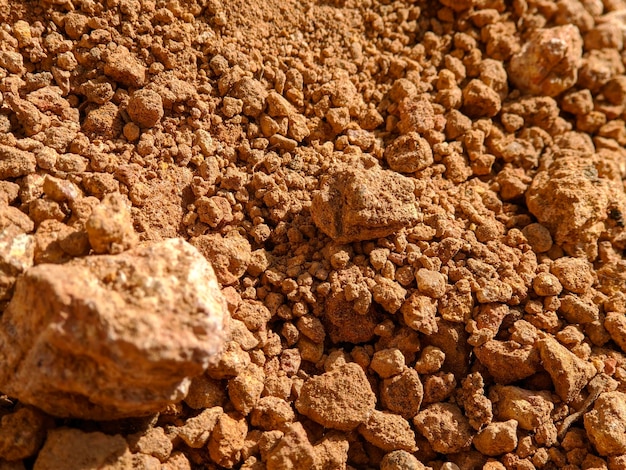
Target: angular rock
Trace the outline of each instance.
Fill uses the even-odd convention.
[[[228,236],[223,237],[218,233],[213,233],[196,237],[190,241],[206,258],[213,266],[219,282],[223,285],[230,285],[236,283],[240,277],[242,277],[251,261],[251,246],[247,239],[243,237],[236,232],[231,232]]]
[[[568,403],[575,399],[582,389],[586,386],[589,381],[596,373],[595,367],[590,363],[584,361],[576,356],[552,337],[547,336],[536,343],[540,352],[543,366],[550,375],[552,379],[556,392],[564,402]]]
[[[488,425],[475,436],[473,440],[473,446],[483,454],[491,457],[514,451],[518,444],[517,431],[518,424],[516,420],[512,419],[504,422],[494,422]]]
[[[549,229],[555,242],[561,246],[568,255],[575,257],[586,257],[592,261],[597,255],[598,238],[605,232],[612,238],[619,237],[610,227],[616,223],[608,216],[613,213],[617,217],[626,212],[626,197],[621,182],[602,176],[602,168],[605,163],[596,156],[565,155],[555,159],[548,168],[537,173],[525,196],[528,209],[542,225]],[[566,279],[553,271],[565,289],[572,287],[576,289],[580,286],[574,282],[569,286]],[[568,263],[564,268],[569,268],[572,263]]]
[[[0,459],[11,461],[24,459],[33,456],[39,449],[43,443],[46,435],[46,427],[48,420],[42,412],[36,409],[28,407],[23,407],[14,412],[4,415],[0,422]]]
[[[20,150],[16,148],[4,145],[0,145],[0,180],[4,180],[8,178],[13,178],[34,173],[36,168],[36,157],[30,152]]]
[[[584,419],[584,425],[589,439],[600,455],[605,456],[620,455],[626,453],[626,394],[618,391],[613,391],[601,394],[594,404],[593,410],[585,414]]]
[[[107,253],[116,254],[133,247],[138,243],[138,237],[133,228],[133,223],[129,206],[131,204],[119,193],[112,193],[105,196],[101,204],[95,207],[85,226],[90,244],[95,252],[100,254]]]
[[[526,378],[532,375],[538,371],[540,363],[540,358],[537,349],[530,345],[521,345],[513,341],[506,341],[490,340],[474,349],[474,353],[479,360],[489,371],[498,383],[506,384]]]
[[[434,451],[445,454],[449,454],[463,451],[468,449],[471,444],[472,438],[472,430],[467,420],[457,405],[449,403],[437,403],[429,406],[418,414],[413,421],[415,425],[420,432],[428,441]]]
[[[227,311],[212,268],[197,250],[183,240],[171,239],[131,250],[119,255],[93,256],[60,265],[41,264],[30,269],[18,280],[13,297],[0,321],[0,361],[5,365],[0,371],[0,391],[57,416],[90,419],[110,419],[151,414],[174,402],[182,400],[187,392],[191,377],[201,374],[221,349],[227,332]]]
[[[77,429],[65,428],[59,428],[50,431],[43,447],[40,452],[34,465],[34,470],[77,470],[89,468],[96,468],[104,470],[110,470],[126,468],[133,468],[133,457],[124,438],[120,434],[111,436],[98,432],[87,433]]]
[[[367,421],[360,425],[358,429],[361,435],[371,444],[385,451],[402,450],[413,452],[417,450],[414,431],[412,430],[408,421],[402,417],[396,414],[382,412],[374,409]]]
[[[530,431],[534,431],[542,425],[551,419],[551,413],[554,407],[548,392],[538,392],[526,390],[515,386],[494,385],[491,389],[489,394],[489,398],[494,404],[494,414],[496,418],[503,421],[513,419],[517,422],[520,428]]]
[[[312,218],[319,229],[338,243],[347,243],[384,237],[414,224],[418,221],[418,209],[414,192],[414,184],[412,180],[397,173],[375,166],[369,169],[357,168],[344,168],[334,171],[322,180],[321,189],[314,194],[311,209]]]
[[[304,384],[295,405],[299,412],[325,427],[345,431],[352,430],[365,421],[374,409],[376,397],[372,390],[365,374],[360,366],[354,363],[348,363],[323,374],[308,379]]]
[[[555,96],[576,84],[578,76],[578,69],[581,65],[583,42],[577,27],[569,24],[564,26],[538,30],[531,40],[527,42],[519,53],[512,57],[510,64],[509,76],[513,83],[522,91],[536,95],[542,95]]]

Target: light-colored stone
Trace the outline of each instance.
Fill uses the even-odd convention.
[[[584,418],[584,425],[589,439],[600,455],[607,456],[612,456],[626,454],[626,394],[618,391],[613,391],[601,394],[594,404],[593,410],[587,413]]]
[[[308,379],[304,384],[296,403],[297,410],[314,421],[326,427],[346,431],[354,429],[368,418],[375,405],[376,399],[366,376],[361,367],[354,363],[348,363],[321,375]]]
[[[0,360],[5,365],[0,372],[0,390],[56,416],[101,419],[144,415],[157,412],[169,404],[183,399],[188,389],[191,377],[201,374],[221,349],[227,332],[228,317],[223,299],[211,267],[196,249],[183,240],[171,239],[131,250],[119,255],[92,256],[62,265],[41,264],[28,270],[17,282],[14,295],[0,322]]]
[[[369,169],[357,168],[345,168],[333,171],[322,180],[321,189],[314,194],[311,212],[313,220],[320,230],[325,233],[338,243],[346,243],[385,237],[417,222],[418,218],[418,209],[414,193],[414,184],[412,180],[397,173],[375,166]]]

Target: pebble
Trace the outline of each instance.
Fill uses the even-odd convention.
[[[374,408],[376,399],[366,376],[361,367],[353,363],[348,363],[323,374],[307,379],[303,385],[295,405],[299,412],[325,427],[346,431],[354,429],[367,420]]]

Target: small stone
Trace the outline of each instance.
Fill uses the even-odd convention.
[[[84,432],[77,429],[67,428],[59,428],[49,431],[45,444],[38,455],[33,468],[35,470],[79,470],[87,468],[115,469],[128,468],[134,468],[132,455],[129,450],[126,440],[118,434],[112,436],[97,432]]]
[[[551,235],[548,229],[539,223],[532,223],[523,228],[522,232],[535,252],[542,253],[549,251],[553,244]]]
[[[248,430],[248,426],[245,419],[234,413],[223,413],[218,420],[216,425],[211,433],[208,446],[209,454],[212,460],[218,465],[229,469],[234,467],[241,461],[241,450],[245,444],[245,440]]]
[[[378,351],[373,355],[370,366],[381,378],[388,378],[401,372],[405,367],[405,360],[404,356],[400,350],[396,348],[391,349],[385,349]]]
[[[522,48],[520,52],[511,58],[509,69],[509,77],[516,86],[524,92],[536,95],[556,96],[576,84],[578,77],[578,70],[581,64],[583,42],[577,26],[568,25],[538,30],[533,36]]]
[[[468,116],[476,118],[483,117],[493,117],[501,110],[501,99],[497,92],[481,81],[477,79],[472,79],[465,87],[462,92],[463,100],[463,112]]]
[[[98,136],[103,139],[113,139],[117,137],[123,129],[123,122],[120,115],[118,106],[112,102],[108,102],[100,106],[89,111],[82,125],[82,129],[85,134],[94,137]]]
[[[543,272],[537,275],[533,281],[533,289],[537,295],[542,296],[558,296],[561,292],[563,288],[557,277],[552,274]]]
[[[250,421],[253,426],[266,430],[278,429],[282,430],[295,420],[295,414],[290,404],[280,398],[272,396],[267,396],[260,399],[256,404],[250,416]]]
[[[479,361],[486,367],[498,383],[507,384],[529,377],[538,371],[540,366],[540,359],[538,351],[532,345],[521,345],[514,341],[487,340],[484,344],[474,348],[474,352]]]
[[[537,341],[537,346],[541,355],[542,364],[545,369],[551,376],[556,392],[564,402],[569,403],[576,398],[589,381],[596,373],[595,367],[590,363],[586,362],[579,358],[563,346],[550,336],[546,337]]]
[[[202,409],[217,406],[221,406],[226,398],[226,394],[222,383],[216,380],[206,377],[206,375],[201,375],[192,379],[187,396],[185,397],[184,401],[191,409]]]
[[[55,416],[88,419],[110,419],[151,414],[183,399],[188,390],[190,378],[203,372],[221,349],[226,335],[227,311],[211,267],[197,250],[181,239],[171,239],[131,250],[119,255],[92,256],[71,261],[61,265],[41,264],[29,269],[17,282],[14,295],[0,321],[0,356],[5,367],[0,372],[0,389],[23,402],[34,405]],[[30,326],[34,320],[39,326],[35,332]]]
[[[296,401],[297,410],[314,421],[326,427],[346,431],[354,429],[368,418],[375,405],[376,398],[364,372],[358,364],[348,363],[323,374],[308,379],[304,384]]]
[[[403,319],[408,327],[416,331],[429,335],[437,332],[437,324],[436,320],[437,310],[437,301],[428,296],[423,295],[418,292],[413,292],[403,304],[400,310],[403,315]]]
[[[162,98],[158,93],[152,90],[144,88],[133,93],[129,100],[127,110],[131,119],[141,128],[152,128],[161,120],[164,114]]]
[[[139,453],[154,456],[161,462],[167,461],[172,451],[173,447],[172,442],[165,433],[162,427],[154,427],[149,429],[145,432],[130,436],[129,435],[128,441],[130,446],[130,450],[134,453]]]
[[[213,233],[193,238],[191,242],[207,259],[212,265],[220,283],[225,286],[234,284],[244,275],[248,266],[251,261],[251,246],[247,239],[242,236],[237,232],[231,232],[228,236],[224,237],[218,233]]]
[[[251,363],[239,374],[228,382],[228,391],[230,400],[236,410],[246,415],[254,408],[262,393],[264,388],[264,382],[265,376],[262,368],[256,365]]]
[[[46,430],[47,420],[43,414],[39,410],[28,407],[24,407],[3,416],[0,422],[0,458],[9,461],[21,460],[33,456],[39,450],[43,443],[46,435]]]
[[[123,130],[123,134],[126,139],[131,142],[134,142],[138,140],[141,134],[141,130],[139,126],[132,122],[128,122],[130,123],[125,124]]]
[[[426,438],[434,451],[444,454],[450,454],[463,451],[468,450],[472,440],[472,431],[467,419],[456,405],[449,403],[434,403],[423,410],[414,418],[413,422],[422,435]]]
[[[416,272],[415,277],[417,282],[418,290],[420,293],[436,299],[443,297],[445,295],[447,282],[445,276],[437,271],[421,268]]]
[[[380,470],[427,470],[428,467],[424,466],[415,456],[408,452],[403,450],[398,450],[387,453],[380,462]]]
[[[8,146],[4,145],[0,145],[0,180],[4,180],[10,178],[15,178],[34,173],[36,169],[36,158],[32,153]]]
[[[119,45],[115,51],[108,54],[105,59],[104,73],[108,76],[121,83],[122,85],[134,88],[139,88],[145,83],[146,77],[146,68],[126,47]]]
[[[418,374],[414,369],[406,368],[403,372],[390,378],[383,380],[380,393],[382,407],[407,419],[413,418],[419,411],[424,395],[424,389]]]
[[[355,241],[385,237],[417,222],[418,214],[413,181],[397,173],[375,166],[369,169],[346,168],[332,172],[322,180],[321,189],[314,194],[310,213],[316,225],[337,243],[349,243]]]
[[[626,317],[624,313],[610,312],[605,315],[604,326],[610,335],[612,340],[617,344],[622,351],[626,351]]]
[[[284,435],[270,451],[265,461],[267,470],[302,469],[314,468],[315,457],[316,457],[315,451],[308,438],[306,432],[299,422],[291,425]]]
[[[376,279],[376,284],[372,289],[372,293],[374,300],[384,308],[388,313],[396,313],[400,308],[404,302],[407,291],[398,283],[389,279],[379,276]]]
[[[415,132],[411,132],[395,139],[385,150],[384,156],[389,166],[392,170],[404,173],[413,173],[419,170],[423,170],[433,163],[433,154],[429,143]]]
[[[601,456],[618,456],[626,453],[626,394],[618,391],[603,392],[595,402],[593,410],[585,414],[584,419],[584,426],[590,441]]]
[[[412,430],[408,421],[404,418],[396,414],[382,412],[377,410],[373,410],[368,419],[362,424],[358,428],[360,434],[371,444],[385,451],[402,450],[413,452],[417,450],[414,431]]]
[[[473,439],[473,444],[476,449],[484,455],[495,456],[514,451],[518,445],[517,430],[518,424],[516,420],[512,419],[504,422],[494,422],[489,424],[476,435]]]
[[[535,431],[545,423],[551,420],[551,414],[554,408],[554,405],[550,398],[550,393],[543,391],[531,391],[514,386],[494,385],[489,392],[489,398],[494,405],[494,417],[503,421],[514,419],[522,429],[529,431]]]
[[[314,448],[317,467],[326,470],[346,468],[348,457],[348,453],[350,445],[344,434],[337,431],[325,432],[323,438],[315,444]]]
[[[120,253],[137,245],[138,241],[138,236],[134,229],[128,201],[119,193],[111,193],[106,195],[101,204],[95,207],[85,226],[90,243],[95,253],[106,253],[115,254]]]
[[[555,260],[550,269],[551,273],[556,276],[565,289],[575,293],[582,294],[586,293],[589,288],[593,285],[594,279],[591,265],[585,259],[568,257],[563,257]]]
[[[24,69],[23,57],[20,53],[11,51],[0,51],[0,67],[7,69],[10,73],[14,74],[23,75],[26,71],[25,67]]]
[[[215,427],[220,418],[225,413],[220,406],[203,409],[199,414],[186,420],[183,426],[177,428],[176,433],[190,448],[200,448],[206,445],[211,433]]]

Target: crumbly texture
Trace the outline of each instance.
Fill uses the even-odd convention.
[[[625,0],[266,0],[0,0],[0,469],[46,468],[280,469],[585,470],[626,468],[626,150]]]

